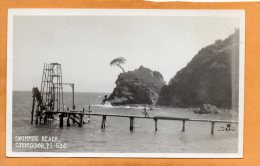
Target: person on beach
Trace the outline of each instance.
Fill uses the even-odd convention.
[[[100,104],[104,105],[107,100],[107,95],[105,95],[102,100],[102,103]]]

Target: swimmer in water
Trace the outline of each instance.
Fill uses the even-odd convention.
[[[227,124],[226,129],[226,131],[230,131],[231,129],[231,124]]]

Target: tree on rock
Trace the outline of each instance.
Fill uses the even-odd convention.
[[[116,58],[110,62],[110,66],[117,66],[122,69],[125,74],[125,71],[123,67],[121,65],[125,63],[126,61],[127,60],[123,57],[119,57],[117,58]]]

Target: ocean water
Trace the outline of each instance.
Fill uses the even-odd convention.
[[[135,119],[134,123],[135,125],[134,131],[129,131],[129,126],[130,122],[129,118],[107,117],[105,129],[101,129],[102,116],[90,116],[90,123],[86,124],[81,128],[76,125],[71,123],[71,127],[66,127],[66,118],[64,121],[64,127],[60,129],[58,117],[57,116],[52,124],[44,125],[30,125],[32,100],[32,96],[31,92],[14,91],[13,94],[13,103],[12,118],[13,116],[12,143],[14,152],[74,152],[117,153],[234,153],[238,152],[238,124],[232,124],[231,131],[224,130],[225,124],[215,123],[215,131],[214,135],[210,135],[211,124],[206,122],[186,122],[185,132],[182,132],[182,121],[158,120],[158,132],[154,128],[154,121],[151,119]],[[122,106],[114,107],[108,104],[104,106],[100,105],[102,98],[105,94],[99,93],[82,93],[75,93],[75,102],[77,109],[81,110],[83,107],[87,108],[91,104],[92,113],[121,114],[119,115],[136,115],[143,116],[143,107],[136,107]],[[223,113],[215,115],[207,114],[195,114],[191,109],[175,108],[156,108],[147,111],[150,116],[167,116],[198,119],[238,120],[238,113]],[[20,148],[17,144],[16,136],[37,136],[40,138],[43,136],[56,136],[60,143],[65,143],[64,148],[54,148],[50,149],[38,148]],[[71,95],[65,92],[64,97],[65,105],[71,107]],[[86,121],[88,116],[84,116]]]

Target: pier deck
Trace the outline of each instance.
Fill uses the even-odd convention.
[[[63,127],[63,118],[66,117],[67,117],[67,127],[70,127],[70,120],[74,121],[73,122],[73,123],[77,123],[79,127],[82,127],[84,123],[85,124],[84,120],[84,116],[102,116],[101,129],[105,129],[106,117],[114,117],[129,118],[130,120],[130,131],[133,131],[134,129],[134,119],[153,119],[155,123],[155,130],[156,132],[158,130],[157,121],[160,120],[182,121],[183,125],[182,126],[182,132],[186,131],[185,130],[185,122],[187,121],[200,122],[206,122],[211,123],[211,135],[215,134],[214,133],[214,129],[215,123],[221,123],[232,124],[230,123],[238,124],[238,121],[215,120],[203,119],[194,119],[177,117],[159,116],[155,116],[149,117],[133,115],[127,115],[111,114],[91,113],[90,114],[90,110],[85,112],[84,108],[83,111],[71,111],[51,112],[46,112],[44,113],[51,114],[59,114],[60,120],[60,127]]]

